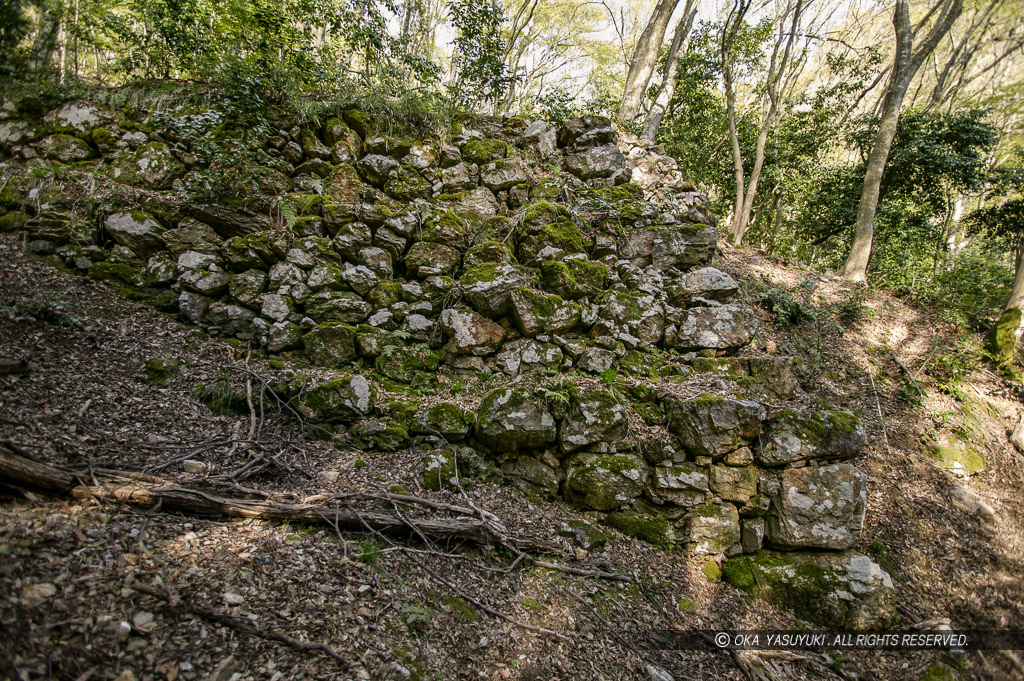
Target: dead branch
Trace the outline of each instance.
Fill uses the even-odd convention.
[[[150,509],[159,505],[160,511],[202,516],[245,518],[278,521],[291,521],[361,532],[367,527],[377,532],[407,536],[410,531],[408,522],[399,516],[374,510],[356,511],[352,508],[303,503],[291,504],[261,499],[250,499],[222,496],[199,489],[163,482],[154,482],[96,472],[99,484],[82,485],[74,475],[42,463],[34,462],[18,455],[6,448],[0,447],[0,482],[6,485],[60,495],[68,495],[76,499],[95,499]],[[459,540],[488,545],[501,541],[509,541],[509,537],[496,537],[489,523],[475,518],[461,518],[447,519],[428,517],[415,519],[416,531],[424,537]],[[511,542],[520,550],[533,550],[550,553],[558,550],[557,544],[532,537],[512,537]]]
[[[273,630],[262,629],[222,612],[196,605],[188,601],[175,599],[167,593],[155,588],[133,582],[130,588],[162,600],[172,607],[181,609],[199,617],[222,624],[242,633],[271,641],[283,643],[298,650],[320,652],[334,659],[347,668],[351,667],[350,662],[331,646],[325,643],[304,641]]]

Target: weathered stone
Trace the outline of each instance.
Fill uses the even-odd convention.
[[[461,151],[462,158],[467,162],[482,165],[508,157],[509,149],[508,144],[502,140],[494,139],[482,139],[480,140],[471,140],[467,142],[462,146]]]
[[[352,325],[336,322],[328,322],[315,327],[302,338],[306,352],[313,364],[323,367],[336,369],[348,364],[357,358],[355,342],[356,330]]]
[[[855,415],[842,411],[819,411],[806,416],[787,408],[775,414],[767,426],[756,455],[760,464],[767,466],[779,466],[807,459],[848,459],[860,453],[867,444],[866,433]]]
[[[191,291],[185,290],[180,293],[178,301],[179,310],[184,317],[194,324],[199,324],[203,322],[208,309],[213,300],[208,297],[200,295]]]
[[[321,291],[310,297],[305,304],[305,310],[307,315],[318,322],[341,322],[356,324],[365,320],[371,312],[371,307],[356,294],[347,292],[327,291]]]
[[[555,421],[542,399],[538,398],[525,388],[500,388],[489,393],[482,402],[478,411],[475,433],[481,443],[493,450],[508,452],[551,445],[556,441],[557,429]]]
[[[95,150],[82,140],[69,135],[55,134],[45,138],[38,143],[38,149],[47,158],[68,164],[92,158],[96,154]]]
[[[687,538],[695,554],[721,554],[740,541],[739,515],[737,509],[730,504],[702,504],[692,508],[685,518],[684,522]]]
[[[302,330],[297,324],[290,322],[274,322],[270,327],[267,337],[267,352],[276,353],[301,347],[302,343]]]
[[[546,121],[538,120],[530,123],[524,131],[520,139],[523,144],[532,144],[536,145],[537,151],[545,158],[551,157],[556,152],[557,134],[554,128]]]
[[[688,507],[699,505],[705,502],[709,489],[709,479],[706,467],[687,462],[682,462],[677,465],[669,466],[656,466],[653,470],[649,495],[656,503],[671,503],[679,506]]]
[[[359,375],[345,375],[310,389],[304,395],[300,403],[301,407],[314,422],[328,422],[332,421],[349,422],[369,414],[376,403],[377,393],[375,386],[364,377]]]
[[[176,266],[182,272],[191,270],[204,269],[208,269],[212,266],[220,266],[220,258],[214,254],[202,253],[195,251],[187,251],[178,256]]]
[[[710,467],[710,486],[712,491],[723,499],[741,504],[745,503],[758,492],[758,471],[752,466],[739,467],[716,465]]]
[[[159,142],[151,142],[140,147],[132,153],[127,153],[117,157],[113,160],[109,173],[114,180],[121,183],[153,190],[169,189],[175,179],[184,174],[185,168],[174,156],[166,144]]]
[[[564,492],[567,499],[590,509],[602,511],[610,511],[620,508],[640,496],[644,488],[649,470],[646,464],[637,456],[622,454],[580,454],[572,457],[567,466]]]
[[[586,180],[596,178],[617,178],[621,179],[620,183],[628,182],[631,175],[631,170],[626,163],[625,157],[614,143],[591,148],[581,153],[573,154],[565,158],[565,166],[568,171],[577,177]]]
[[[541,263],[541,268],[543,287],[547,290],[569,300],[594,297],[604,290],[609,273],[608,267],[604,263],[596,262],[583,258],[568,258],[563,261],[545,261]]]
[[[214,302],[208,308],[206,319],[207,324],[217,327],[221,335],[248,338],[252,338],[252,322],[257,316],[252,310],[236,305]]]
[[[455,194],[449,206],[452,211],[463,219],[480,222],[498,214],[501,209],[500,205],[492,192],[485,187],[479,187],[474,190]]]
[[[360,296],[365,296],[377,286],[380,280],[377,275],[369,268],[363,265],[354,265],[346,262],[340,273],[340,278],[347,283],[350,288]]]
[[[522,274],[510,264],[484,264],[466,270],[460,281],[467,299],[474,308],[486,317],[493,319],[503,316],[509,310],[510,294],[522,283]]]
[[[668,413],[670,431],[678,437],[685,448],[693,455],[718,457],[747,444],[759,435],[765,414],[764,407],[755,402],[728,399],[711,395],[703,395],[695,399],[687,400],[667,399],[666,409]]]
[[[72,128],[80,132],[85,132],[103,124],[111,119],[110,115],[91,104],[84,102],[69,102],[50,112],[44,116],[44,122],[63,127]]]
[[[574,400],[561,424],[559,438],[560,444],[563,452],[572,452],[585,447],[592,452],[615,452],[617,443],[625,437],[627,425],[627,409],[617,401],[609,391],[595,390],[582,394]]]
[[[477,184],[470,176],[468,166],[464,163],[459,163],[456,165],[443,169],[441,173],[441,180],[444,192],[451,194],[473,189]]]
[[[546,294],[523,287],[512,290],[510,297],[511,311],[521,332],[526,336],[531,337],[543,333],[563,333],[577,326],[580,322],[581,310],[578,304],[562,300],[558,295]]]
[[[611,125],[611,120],[605,117],[590,115],[569,119],[562,123],[557,132],[557,141],[560,146],[570,146],[574,145],[578,138],[590,130],[599,129],[608,129]]]
[[[516,185],[532,182],[533,179],[525,162],[521,159],[511,159],[513,160],[491,162],[481,168],[480,173],[481,183],[489,189],[495,192],[508,189]]]
[[[447,402],[442,402],[432,407],[423,415],[417,419],[414,431],[418,433],[439,435],[448,440],[460,440],[466,436],[475,419],[475,413],[465,410],[455,404]]]
[[[375,154],[369,154],[355,164],[355,168],[362,179],[382,189],[394,173],[395,175],[401,167],[397,161],[386,156]]]
[[[986,462],[984,456],[971,443],[963,441],[955,437],[942,437],[936,442],[932,444],[928,454],[933,464],[954,474],[961,477],[968,477],[986,469]]]
[[[189,210],[193,218],[209,225],[223,238],[229,238],[258,233],[266,233],[272,231],[275,227],[269,216],[264,213],[256,212],[240,206],[229,206],[222,203],[213,204],[191,204]]]
[[[521,338],[505,343],[495,357],[496,364],[502,371],[512,376],[522,373],[545,373],[561,365],[563,355],[561,349],[552,343],[544,343],[528,338]]]
[[[166,387],[169,382],[178,371],[180,363],[176,358],[152,357],[145,363],[145,370],[148,383],[155,387]]]
[[[765,531],[765,522],[763,518],[758,517],[756,518],[746,518],[741,521],[741,546],[744,553],[755,553],[761,549]]]
[[[750,308],[736,304],[728,304],[715,307],[698,307],[687,310],[679,322],[677,330],[671,338],[666,340],[675,348],[682,351],[707,349],[735,351],[749,344],[758,328],[757,318]]]
[[[251,269],[233,276],[229,285],[229,293],[244,306],[255,307],[262,304],[262,295],[266,287],[267,279],[266,273],[257,269]]]
[[[597,374],[603,373],[611,369],[615,363],[617,356],[613,351],[601,348],[588,348],[576,364],[577,368],[581,370]]]
[[[867,556],[851,551],[836,553],[776,553],[764,551],[750,556],[738,556],[725,561],[724,579],[733,586],[760,599],[791,610],[800,617],[819,625],[857,631],[890,628],[898,622],[896,594],[890,576]]]
[[[431,185],[410,166],[402,166],[394,172],[384,187],[384,191],[387,195],[399,200],[409,202],[415,199],[428,197],[431,192]]]
[[[145,281],[148,286],[154,286],[161,287],[171,285],[176,280],[176,276],[179,269],[175,262],[167,258],[157,257],[149,258],[145,272]],[[90,260],[88,266],[79,269],[88,269],[92,264]]]
[[[793,358],[789,356],[772,355],[711,358],[695,358],[691,363],[691,368],[696,372],[706,372],[711,371],[725,375],[739,384],[744,394],[771,402],[784,401],[794,398],[798,385]]]
[[[665,320],[662,306],[653,296],[614,291],[608,291],[598,296],[595,302],[599,307],[599,325],[607,324],[610,333],[626,332],[649,344],[656,344],[662,339],[665,329]]]
[[[182,273],[177,282],[184,288],[209,297],[216,298],[227,292],[230,280],[227,274],[218,270],[195,269]]]
[[[460,261],[460,254],[458,250],[438,243],[421,241],[414,244],[409,250],[405,257],[407,272],[412,276],[424,277],[438,275],[451,276],[457,271]]]
[[[781,473],[779,490],[772,498],[767,518],[766,540],[773,546],[786,549],[799,548],[845,549],[853,546],[859,538],[863,526],[866,506],[866,476],[857,468],[849,464],[842,463],[819,467],[812,466],[785,470]]]
[[[738,290],[738,285],[731,276],[713,267],[705,267],[689,272],[681,278],[681,284],[687,294],[686,302],[697,298],[722,302],[726,302],[734,296]],[[678,304],[674,300],[672,304]]]
[[[131,213],[113,213],[107,216],[104,221],[104,229],[115,242],[130,249],[141,258],[147,258],[155,252],[163,249],[165,245],[162,236],[164,229],[157,221],[147,214],[139,212]]]
[[[492,353],[497,350],[506,334],[504,327],[487,319],[478,313],[466,310],[446,309],[441,312],[440,319],[443,331],[450,339],[447,349],[454,354],[469,354],[484,356]]]
[[[618,240],[618,252],[620,257],[640,266],[653,265],[657,270],[664,271],[673,268],[684,271],[694,267],[703,267],[709,265],[717,249],[717,235],[714,228],[701,225],[666,225],[647,229],[629,230]]]
[[[554,469],[533,457],[518,457],[513,460],[505,462],[502,467],[502,471],[510,480],[513,485],[521,489],[550,498],[557,496],[560,482],[558,474]]]
[[[219,252],[222,245],[223,240],[210,226],[193,219],[186,219],[179,224],[178,228],[165,231],[161,235],[167,249],[176,257],[187,251],[215,254]]]

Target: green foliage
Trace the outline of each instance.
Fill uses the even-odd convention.
[[[449,89],[449,97],[459,105],[470,107],[499,100],[517,79],[509,71],[504,58],[506,42],[501,29],[505,20],[501,4],[475,0],[451,0],[447,3],[451,23],[457,32],[454,41],[453,65],[456,75]]]
[[[761,293],[760,298],[761,303],[774,314],[778,323],[785,327],[792,327],[802,322],[816,319],[816,312],[813,307],[799,301],[785,288],[778,286],[774,286]]]

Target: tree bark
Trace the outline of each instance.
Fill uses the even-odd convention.
[[[687,0],[683,13],[677,25],[672,43],[666,58],[666,64],[664,77],[659,88],[658,93],[646,120],[642,138],[654,143],[663,118],[674,96],[675,91],[678,84],[680,67],[679,58],[688,52],[690,37],[697,10],[697,0]]]
[[[883,101],[879,127],[868,159],[853,241],[848,258],[840,273],[842,277],[852,281],[865,281],[872,247],[874,220],[877,209],[883,173],[897,128],[903,100],[915,74],[962,12],[964,0],[943,0],[936,24],[916,52],[913,51],[914,28],[911,23],[909,0],[897,0],[893,19],[896,41],[896,51],[890,78]],[[940,8],[936,6],[928,14],[932,14]]]
[[[671,17],[679,0],[659,0],[640,38],[630,61],[618,117],[624,121],[631,121],[636,118],[649,82],[656,66],[659,52]]]

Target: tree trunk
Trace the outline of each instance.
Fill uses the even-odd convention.
[[[696,0],[687,0],[683,13],[677,25],[672,43],[666,58],[665,74],[654,102],[646,120],[642,137],[654,144],[660,126],[668,107],[672,100],[678,83],[680,66],[679,58],[688,52],[689,40],[696,14],[697,6]]]
[[[671,17],[677,4],[677,0],[659,0],[638,42],[630,62],[618,116],[622,121],[630,121],[637,117],[647,87],[656,65],[659,52]]]
[[[1018,247],[1017,252],[1014,283],[1003,313],[998,321],[988,332],[985,339],[985,348],[996,365],[1005,366],[1011,364],[1015,356],[1016,347],[1024,330],[1024,247]]]
[[[896,49],[892,71],[883,101],[879,127],[868,159],[853,241],[848,258],[840,273],[842,277],[852,281],[865,281],[867,269],[872,247],[874,220],[878,204],[882,177],[898,124],[902,103],[911,81],[921,65],[962,12],[963,0],[944,0],[937,22],[917,52],[913,52],[914,29],[910,20],[909,0],[897,0],[893,20],[896,39]]]

